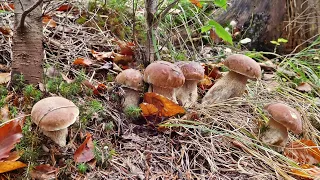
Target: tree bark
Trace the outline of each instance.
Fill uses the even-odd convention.
[[[24,11],[36,4],[37,0],[15,0],[14,4],[15,8],[15,27],[13,39],[13,46],[12,51],[13,55],[12,70],[12,83],[15,83],[15,75],[23,75],[26,83],[31,84],[37,84],[42,81],[43,74],[43,70],[42,66],[43,62],[43,50],[44,52],[42,41],[43,37],[42,30],[42,18],[41,5],[37,7],[28,14],[25,19],[25,23],[21,26],[20,23],[21,17]]]
[[[233,0],[229,8],[217,18],[218,22],[225,25],[228,24],[231,20],[235,20],[237,23],[237,28],[240,29],[242,38],[249,38],[253,41],[246,46],[250,49],[254,49],[264,51],[273,51],[275,46],[269,42],[275,40],[281,37],[287,39],[288,43],[281,45],[278,49],[279,52],[289,53],[295,50],[300,50],[308,45],[308,43],[312,42],[320,32],[320,0],[268,0],[264,1],[258,0]]]

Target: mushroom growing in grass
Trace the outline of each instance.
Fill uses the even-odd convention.
[[[196,62],[181,61],[176,63],[175,63],[182,71],[184,75],[185,79],[185,82],[183,86],[177,89],[176,94],[177,99],[181,102],[183,106],[188,107],[189,107],[197,101],[198,97],[198,91],[197,86],[198,82],[204,78],[204,69],[201,65],[200,63]]]
[[[166,97],[177,103],[175,92],[175,88],[179,88],[180,87],[184,84],[185,80],[185,78],[180,68],[176,65],[169,62],[163,61],[157,61],[152,63],[145,69],[144,76],[144,81],[150,84],[149,91],[150,92],[152,92],[157,93]]]
[[[223,64],[228,67],[230,71],[213,85],[206,94],[203,98],[202,104],[211,104],[215,102],[220,102],[230,98],[236,97],[240,97],[244,93],[246,89],[246,84],[248,79],[261,79],[261,69],[258,63],[249,57],[244,55],[239,54],[235,54],[227,57]]]
[[[39,128],[43,133],[45,135],[51,138],[57,144],[62,147],[66,145],[66,140],[68,133],[67,128],[71,125],[76,121],[79,114],[79,110],[77,106],[71,101],[62,97],[48,97],[37,102],[33,107],[31,112],[31,116],[32,120]]]
[[[268,125],[268,129],[263,133],[261,138],[262,142],[263,142],[269,145],[285,146],[287,142],[288,138],[288,133],[287,129],[291,130],[294,134],[298,134],[302,133],[302,123],[300,113],[295,109],[285,104],[279,103],[272,103],[267,105],[263,108],[269,113],[270,117]]]
[[[127,69],[119,73],[115,79],[115,82],[122,85],[123,86],[124,94],[124,100],[123,105],[124,109],[131,107],[138,107],[139,103],[140,95],[141,90],[142,92],[143,86],[143,77],[139,70],[132,69]]]

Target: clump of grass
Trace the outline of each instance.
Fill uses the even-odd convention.
[[[83,128],[85,128],[88,123],[89,120],[91,120],[95,112],[99,114],[103,109],[102,103],[97,100],[93,99],[94,100],[89,101],[83,105],[80,106],[81,113],[80,120],[81,123]]]
[[[79,163],[77,166],[78,171],[83,174],[88,170],[88,167],[86,163]]]
[[[124,112],[126,115],[127,116],[130,118],[137,118],[141,116],[141,109],[139,107],[135,106],[129,106],[125,108],[124,111]]]
[[[34,103],[40,100],[42,96],[42,92],[34,87],[33,85],[28,85],[23,88],[23,94],[27,101],[31,103]]]

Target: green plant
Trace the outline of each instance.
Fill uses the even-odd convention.
[[[111,121],[105,124],[105,130],[108,131],[112,131],[114,128],[114,123]]]
[[[103,163],[102,160],[102,154],[98,144],[97,141],[94,140],[93,142],[94,146],[94,154],[95,158],[97,161],[98,162]]]
[[[1,85],[0,86],[0,96],[6,96],[8,93],[7,88],[5,86]]]
[[[83,174],[87,171],[88,167],[85,163],[81,163],[77,165],[78,171]]]
[[[139,107],[135,106],[129,106],[124,109],[124,113],[129,117],[132,118],[136,118],[140,116],[141,114],[141,109]]]
[[[29,101],[36,102],[40,100],[42,96],[42,95],[41,91],[36,89],[33,85],[28,85],[24,87],[23,92],[24,97]]]
[[[212,29],[213,28],[214,28],[217,35],[225,41],[231,44],[232,46],[233,44],[233,42],[231,34],[227,31],[217,22],[213,20],[209,20],[208,24],[202,27],[201,29],[201,33],[207,32],[208,31]]]
[[[278,38],[276,42],[275,40],[269,42],[275,45],[274,52],[275,54],[276,52],[276,50],[278,46],[280,46],[281,43],[286,43],[289,41],[286,39],[282,38]]]
[[[94,99],[94,100],[89,101],[80,107],[82,113],[81,114],[80,121],[83,126],[86,126],[88,122],[89,119],[91,119],[94,113],[99,113],[103,110],[103,106],[102,105],[99,101]]]

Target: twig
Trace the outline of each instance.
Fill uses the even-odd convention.
[[[20,21],[18,26],[17,29],[22,29],[24,26],[25,19],[28,14],[43,2],[43,0],[39,0],[35,3],[29,8],[22,13]]]
[[[158,24],[167,13],[181,0],[176,0],[170,4],[163,10],[158,14],[156,18],[156,22],[154,22],[154,24]]]

